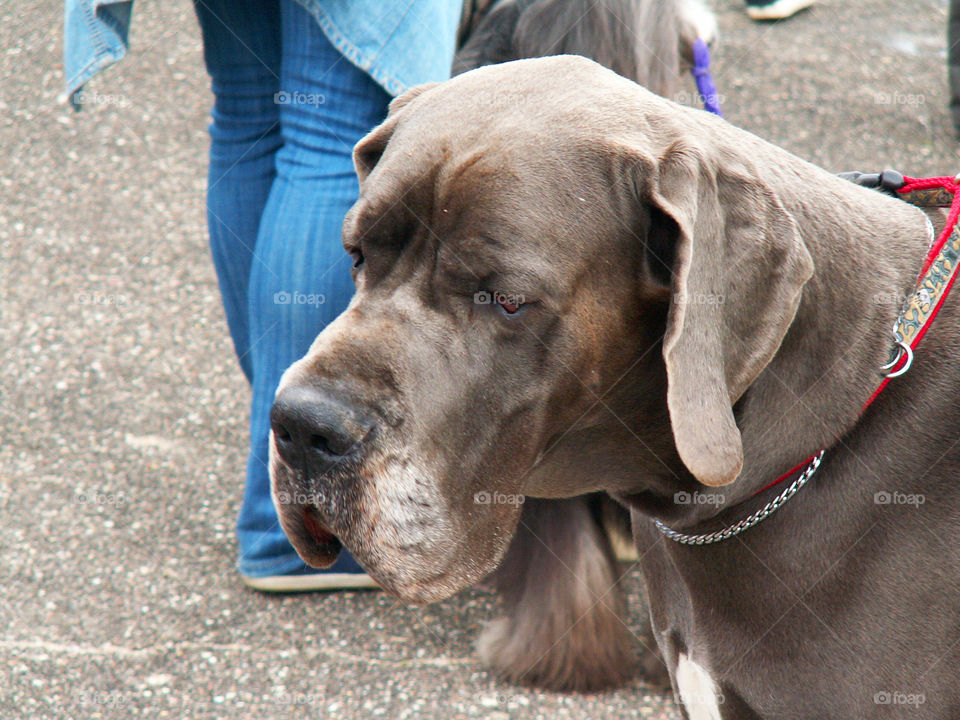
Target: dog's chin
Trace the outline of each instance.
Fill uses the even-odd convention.
[[[464,571],[460,568],[448,569],[424,575],[422,566],[411,567],[380,556],[370,557],[364,548],[353,551],[353,556],[384,591],[404,602],[423,605],[446,599],[463,589],[476,583],[488,573],[484,571],[476,572]],[[344,546],[340,539],[323,525],[311,507],[303,510],[304,520],[301,528],[294,532],[287,531],[288,537],[303,561],[312,567],[322,569],[330,567],[336,560]]]
[[[406,603],[424,605],[444,600],[462,590],[474,585],[490,572],[472,573],[468,569],[458,566],[425,575],[421,568],[397,566],[390,563],[367,563],[358,559],[365,567],[372,578],[389,594]]]
[[[494,568],[495,564],[488,568],[470,563],[464,565],[448,562],[443,569],[429,570],[420,563],[411,563],[409,557],[391,557],[378,550],[370,551],[365,543],[352,544],[346,537],[348,547],[356,560],[385,592],[404,602],[423,605],[441,601],[478,582]],[[296,533],[287,532],[291,542],[304,562],[315,568],[328,568],[334,563],[344,545],[322,522],[315,510],[306,507],[303,511],[303,522]]]
[[[465,585],[453,585],[443,582],[419,582],[396,584],[388,587],[379,580],[374,573],[370,574],[389,594],[404,602],[419,605],[424,605],[445,600],[467,586]]]
[[[280,523],[288,539],[303,561],[312,568],[325,569],[334,564],[344,547],[382,589],[404,602],[426,604],[442,600],[480,581],[496,567],[508,544],[508,539],[478,556],[476,548],[456,539],[462,535],[438,499],[424,494],[423,488],[405,480],[402,473],[387,475],[390,482],[369,480],[368,486],[382,488],[381,492],[357,498],[350,503],[340,504],[344,509],[334,515],[328,508],[310,504],[295,505],[288,501],[301,494],[289,488],[293,483],[287,465],[272,457],[271,474]],[[409,501],[415,490],[419,491],[416,504]],[[418,479],[430,475],[422,471],[414,476]]]

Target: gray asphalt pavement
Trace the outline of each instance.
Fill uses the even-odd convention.
[[[200,36],[188,1],[137,5],[128,60],[94,80],[89,111],[78,115],[55,100],[62,89],[61,5],[48,0],[26,9],[19,2],[0,5],[0,555],[0,718],[593,718],[679,718],[671,698],[650,693],[640,681],[613,692],[584,696],[536,692],[499,683],[479,664],[471,645],[481,624],[495,614],[495,598],[477,589],[427,608],[405,606],[378,592],[269,597],[243,589],[234,571],[233,521],[242,495],[248,392],[232,353],[205,242],[204,192],[207,114],[211,99],[202,67]],[[945,0],[833,0],[782,24],[757,25],[748,21],[738,0],[717,0],[721,39],[715,54],[717,83],[729,120],[831,170],[897,168],[914,175],[960,172],[946,107]],[[636,626],[643,617],[640,579],[627,579]]]

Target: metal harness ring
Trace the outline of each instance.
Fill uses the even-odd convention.
[[[897,341],[897,356],[890,362],[880,367],[881,370],[887,370],[896,366],[905,355],[906,361],[901,369],[889,373],[885,373],[885,378],[893,378],[898,377],[907,372],[912,364],[914,355],[911,347],[904,341]]]

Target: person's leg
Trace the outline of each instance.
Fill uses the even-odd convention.
[[[211,142],[207,194],[207,215],[211,249],[227,321],[241,367],[249,381],[253,381],[251,359],[249,355],[248,290],[250,271],[261,216],[275,176],[275,154],[282,143],[278,108],[274,100],[280,81],[280,15],[277,0],[193,0],[204,42],[204,57],[215,99],[210,127]]]
[[[303,356],[318,333],[344,309],[353,293],[349,259],[341,245],[341,227],[344,215],[357,197],[358,189],[352,162],[352,146],[385,116],[390,97],[368,76],[342,57],[326,38],[313,18],[293,0],[281,0],[282,49],[280,94],[278,98],[283,144],[276,157],[277,174],[261,219],[256,248],[258,262],[252,263],[249,290],[250,353],[254,376],[251,418],[251,446],[245,495],[238,526],[241,554],[238,568],[247,579],[301,572],[304,567],[279,528],[269,492],[268,459],[269,413],[281,375],[288,366]],[[345,552],[335,569],[345,572],[359,569]]]

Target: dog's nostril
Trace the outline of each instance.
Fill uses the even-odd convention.
[[[290,432],[281,424],[278,423],[273,426],[273,430],[276,438],[281,442],[290,442],[292,439]]]
[[[330,445],[327,438],[321,435],[314,434],[309,437],[309,446],[315,450],[330,454],[342,454],[340,453],[332,453]]]
[[[359,269],[364,263],[364,256],[362,251],[358,249],[353,249],[349,251],[353,261],[352,269]]]

